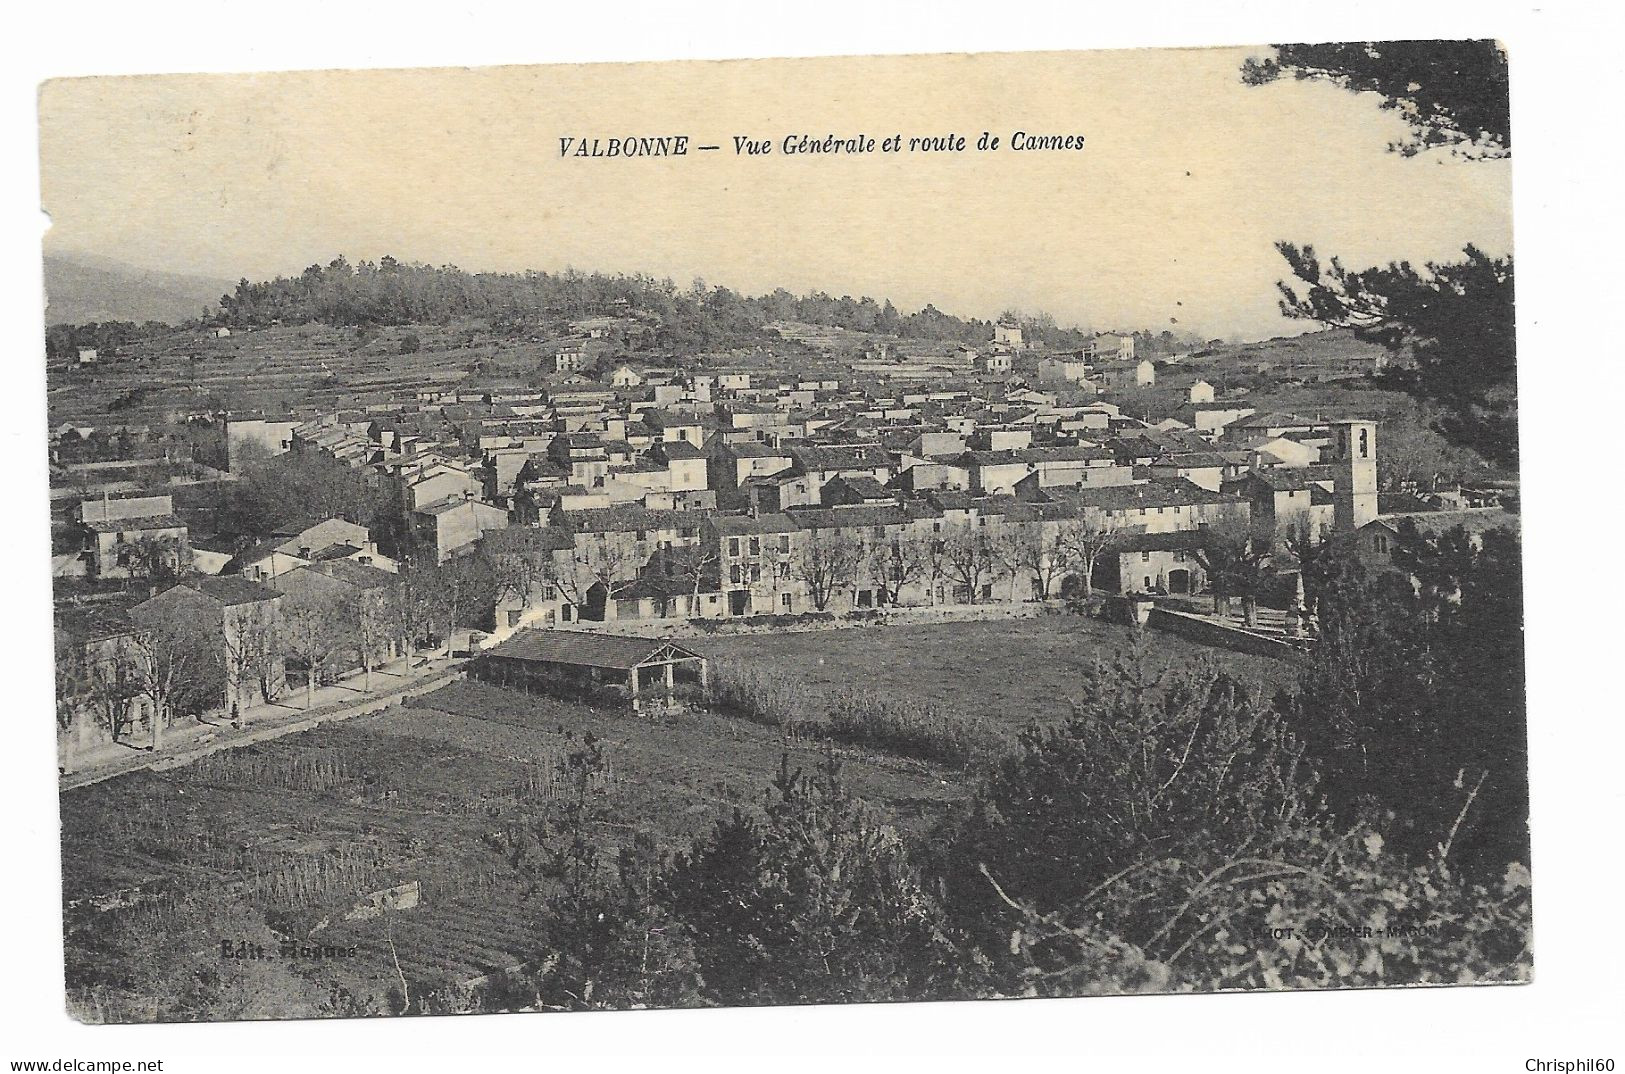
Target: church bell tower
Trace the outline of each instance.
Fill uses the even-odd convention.
[[[1376,423],[1368,420],[1348,420],[1334,423],[1334,530],[1341,533],[1355,530],[1376,518],[1378,513]]]

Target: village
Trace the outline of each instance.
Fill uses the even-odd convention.
[[[297,695],[312,709],[323,689],[391,667],[405,681],[477,656],[468,673],[512,679],[515,660],[598,683],[607,676],[632,700],[694,680],[694,659],[621,661],[556,654],[596,644],[564,633],[596,632],[617,653],[617,638],[688,638],[721,630],[787,630],[911,615],[915,621],[979,619],[1054,607],[1164,628],[1204,644],[1288,657],[1313,645],[1316,616],[1304,597],[1299,560],[1328,539],[1353,541],[1370,565],[1392,567],[1405,533],[1505,524],[1497,493],[1457,486],[1379,495],[1380,422],[1359,414],[1302,416],[1217,393],[1198,364],[1136,355],[1135,336],[1104,334],[1065,352],[1032,344],[1014,320],[1000,320],[988,345],[920,348],[882,339],[802,377],[752,364],[694,363],[675,369],[615,359],[603,340],[627,329],[624,317],[576,321],[528,381],[395,387],[277,413],[233,411],[186,416],[189,451],[227,482],[251,467],[282,459],[349,470],[385,509],[371,517],[312,517],[305,528],[258,538],[206,530],[212,519],[159,490],[108,491],[68,504],[56,555],[59,648],[71,666],[59,719],[64,770],[119,741],[157,750],[165,727],[191,715],[242,731],[247,714]],[[60,463],[107,455],[108,432],[80,419],[57,427],[51,450]],[[1159,383],[1182,398],[1177,414],[1150,422],[1124,404]],[[829,345],[832,334],[810,325],[776,327],[803,349]],[[164,442],[165,427],[119,425],[120,442]],[[71,364],[81,371],[99,359],[81,350]]]
[[[882,1031],[906,1045],[911,1007],[1009,999],[1525,984],[1532,979],[1531,671],[1526,665],[1524,519],[1550,491],[1521,485],[1520,334],[1511,241],[1507,46],[1492,39],[1323,44],[702,63],[53,79],[40,93],[49,584],[54,722],[31,763],[56,815],[36,896],[49,969],[25,974],[83,1024],[381,1018],[579,1011],[871,1004]],[[824,132],[875,132],[875,153],[832,151]],[[1003,1018],[967,1038],[1030,1043]],[[1541,370],[1564,354],[1537,342]]]

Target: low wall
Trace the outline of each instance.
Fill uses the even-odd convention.
[[[1200,643],[1266,657],[1281,659],[1300,664],[1308,664],[1308,653],[1289,642],[1219,623],[1209,619],[1160,607],[1150,610],[1148,625]]]
[[[381,693],[300,711],[296,717],[284,722],[252,724],[241,732],[223,731],[174,752],[134,753],[116,763],[94,765],[65,774],[59,781],[59,790],[70,790],[141,770],[161,771],[189,764],[212,753],[262,742],[312,729],[324,723],[375,714],[401,704],[405,700],[437,689],[463,676],[463,667],[458,665],[423,677]]]
[[[775,616],[764,614],[705,619],[709,626],[703,629],[687,619],[613,619],[601,622],[588,620],[553,625],[555,629],[605,632],[644,637],[671,638],[698,638],[767,633],[776,634],[876,626],[895,626],[1033,618],[1066,613],[1066,605],[1060,600],[1013,602],[996,601],[985,604],[892,605],[881,608],[830,612],[826,618],[812,618],[813,613],[796,613],[807,618],[790,624]]]

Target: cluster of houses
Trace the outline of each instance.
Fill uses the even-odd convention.
[[[1086,585],[1120,592],[1195,592],[1204,584],[1191,536],[1218,523],[1320,533],[1363,526],[1377,516],[1375,424],[1313,420],[1226,403],[1192,403],[1191,420],[1147,425],[1098,395],[1074,396],[1019,384],[994,393],[972,385],[887,389],[835,379],[763,381],[747,373],[685,374],[640,369],[635,386],[425,391],[408,406],[303,416],[226,418],[227,443],[256,443],[258,452],[318,455],[355,468],[396,512],[407,545],[389,551],[440,565],[479,552],[519,579],[505,588],[497,624],[670,616],[706,617],[1046,597]],[[191,545],[165,497],[85,502],[85,573],[118,578],[148,538],[188,558],[188,568],[263,582],[341,562],[390,573],[398,566],[363,528],[337,519],[242,550]],[[1094,533],[1113,536],[1096,555],[1066,558],[1061,551]]]
[[[1051,372],[1034,380],[969,371],[955,378],[766,375],[749,369],[677,370],[615,366],[596,384],[562,368],[540,385],[426,388],[387,403],[316,413],[223,415],[220,431],[227,462],[285,454],[318,457],[357,470],[391,516],[388,541],[366,526],[334,518],[248,546],[192,533],[167,495],[84,500],[73,523],[81,537],[57,570],[98,580],[173,577],[180,581],[115,615],[59,616],[79,645],[104,646],[141,634],[143,621],[184,606],[218,629],[227,675],[220,706],[230,711],[242,701],[245,642],[231,624],[262,621],[314,593],[353,610],[391,599],[404,561],[431,566],[482,556],[498,581],[493,629],[625,620],[721,618],[1061,598],[1081,592],[1194,594],[1208,587],[1201,550],[1215,528],[1284,537],[1358,533],[1373,555],[1385,554],[1396,522],[1378,514],[1377,423],[1260,411],[1196,381],[1181,415],[1152,425],[1110,401],[1109,385],[1142,383],[1130,336],[1085,355],[1042,355]],[[351,663],[388,658],[406,639],[390,633],[350,647]],[[1023,352],[1019,328],[1001,324],[992,355]]]

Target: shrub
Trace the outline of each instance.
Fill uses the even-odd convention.
[[[1060,727],[1023,732],[1019,750],[991,773],[962,815],[946,826],[936,852],[950,917],[989,961],[1002,990],[1031,995],[1068,995],[1097,990],[1359,986],[1521,978],[1528,972],[1529,902],[1525,870],[1511,865],[1499,890],[1464,882],[1448,860],[1450,839],[1421,861],[1396,853],[1371,822],[1339,823],[1319,803],[1316,778],[1278,712],[1210,663],[1156,676],[1134,653],[1093,669],[1075,715]]]
[[[895,699],[856,688],[813,690],[793,676],[755,664],[732,662],[714,665],[710,680],[710,703],[716,708],[781,730],[791,737],[812,737],[886,750],[899,755],[961,767],[1003,749],[1006,739],[985,719],[944,714],[928,703],[913,698]]]
[[[896,832],[845,790],[834,759],[827,759],[814,774],[791,769],[786,757],[781,762],[763,822],[736,812],[679,858],[660,886],[664,902],[691,942],[707,1000],[727,1004],[940,999],[963,993],[956,951],[944,931],[940,909],[923,887]]]

